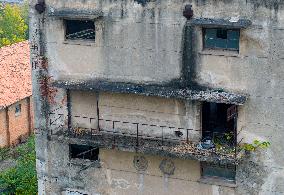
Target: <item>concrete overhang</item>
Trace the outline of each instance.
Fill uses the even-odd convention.
[[[188,21],[187,25],[196,26],[206,27],[211,28],[219,28],[236,29],[242,29],[247,28],[253,23],[249,20],[245,19],[220,19],[202,18],[195,18]]]
[[[64,140],[70,143],[86,145],[107,149],[115,149],[120,151],[141,153],[144,154],[160,156],[174,158],[178,158],[188,160],[194,160],[204,162],[208,162],[224,164],[239,164],[245,156],[244,152],[242,150],[236,154],[235,153],[229,154],[218,154],[209,150],[200,150],[195,148],[191,151],[177,151],[174,149],[178,146],[183,146],[183,144],[175,143],[171,143],[167,146],[159,146],[160,141],[156,140],[144,139],[139,137],[139,141],[144,144],[142,145],[136,146],[137,137],[113,134],[109,134],[101,133],[88,136],[80,135],[82,136],[74,136],[63,132],[68,132],[63,130],[52,135],[52,139],[55,139],[59,141],[63,141]]]
[[[71,9],[54,9],[50,8],[48,12],[48,16],[50,17],[61,18],[80,19],[95,19],[103,16],[103,12],[100,10],[89,10]]]
[[[247,96],[242,94],[238,94],[209,88],[205,89],[199,89],[195,87],[188,88],[190,87],[171,86],[155,84],[138,84],[134,83],[114,82],[98,80],[94,80],[90,81],[55,81],[51,84],[55,87],[68,89],[73,90],[93,91],[97,91],[117,93],[134,94],[148,96],[153,96],[167,98],[172,98],[186,100],[191,100],[221,103],[229,104],[242,105],[246,102]]]

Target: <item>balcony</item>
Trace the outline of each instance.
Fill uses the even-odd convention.
[[[83,118],[93,124],[95,120],[100,128],[85,127],[81,127],[77,125],[67,127],[65,126],[56,126],[56,122],[49,121],[51,129],[57,129],[52,131],[52,137],[56,139],[64,139],[73,140],[74,143],[78,143],[87,144],[101,148],[114,149],[124,151],[135,152],[153,155],[202,161],[225,164],[237,164],[243,156],[243,152],[234,144],[228,144],[225,137],[229,135],[221,134],[215,137],[219,139],[218,144],[208,145],[201,138],[193,137],[193,135],[201,135],[201,130],[187,129],[175,127],[163,126],[152,124],[146,124],[123,121],[118,121],[102,119],[89,118],[85,117]],[[64,118],[64,115],[60,115],[56,120],[57,121]],[[124,124],[131,128],[125,129],[121,128]],[[149,129],[155,130],[155,133],[150,133]],[[55,113],[51,113],[50,116],[55,116]],[[234,136],[230,138],[234,141]],[[78,118],[79,116],[74,116]]]

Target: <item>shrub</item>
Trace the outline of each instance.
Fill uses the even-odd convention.
[[[3,194],[9,195],[13,194],[18,195],[33,195],[37,194],[37,186],[36,163],[36,156],[35,151],[34,136],[31,136],[26,143],[16,148],[16,152],[17,152],[19,156],[16,161],[18,162],[15,167],[6,170],[0,173],[0,193]],[[1,191],[2,188],[2,193]]]

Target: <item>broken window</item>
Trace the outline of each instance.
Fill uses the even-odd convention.
[[[231,29],[211,28],[206,28],[204,29],[203,30],[203,36],[204,48],[217,49],[235,50],[237,51],[239,50],[239,46],[240,30],[238,29]]]
[[[66,40],[95,40],[95,34],[96,36],[95,29],[95,22],[92,20],[65,20],[65,36]]]
[[[236,170],[236,166],[235,165],[225,164],[217,164],[213,163],[201,162],[201,169],[202,177],[205,178],[212,178],[226,180],[231,181],[235,181]]]
[[[70,144],[70,157],[73,158],[86,159],[93,160],[95,161],[99,159],[99,148],[85,145]]]

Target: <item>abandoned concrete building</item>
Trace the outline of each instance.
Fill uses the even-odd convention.
[[[35,106],[35,116],[38,180],[39,178],[39,194],[102,194],[145,194],[150,195],[163,194],[202,194],[206,195],[229,194],[284,194],[284,67],[284,2],[279,0],[96,0],[30,0],[30,27],[31,61],[33,69],[33,90]]]

